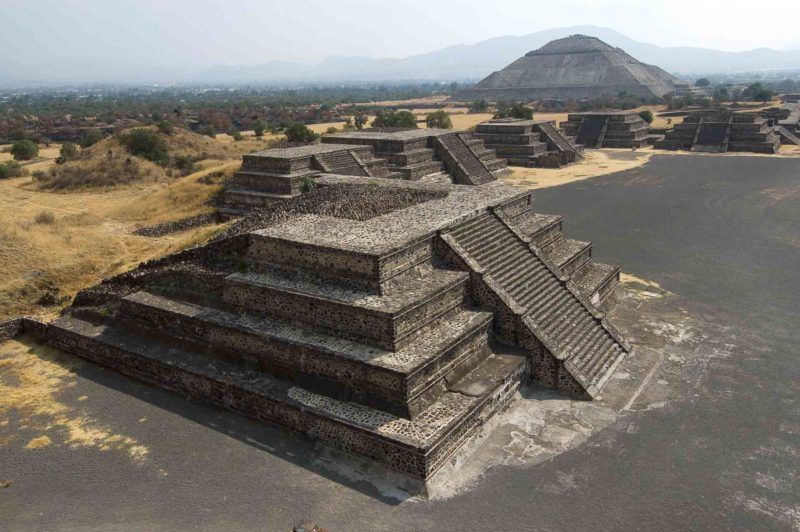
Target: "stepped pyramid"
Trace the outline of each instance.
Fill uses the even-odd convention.
[[[731,151],[743,151],[774,154],[778,152],[781,142],[773,127],[768,125],[767,120],[753,113],[734,113],[723,111],[715,111],[688,115],[681,124],[677,124],[666,132],[665,138],[655,142],[655,148],[674,150],[682,149],[697,152],[720,153]]]
[[[496,176],[506,171],[507,161],[497,158],[495,151],[485,147],[483,141],[466,131],[445,129],[399,129],[387,128],[349,131],[323,136],[321,143],[287,148],[270,149],[243,156],[242,166],[225,188],[220,213],[225,216],[241,216],[254,209],[271,205],[276,201],[298,196],[307,181],[323,174],[349,175],[370,178],[384,178],[410,180],[439,179],[463,185],[481,185],[495,180]]]
[[[485,99],[491,101],[525,101],[547,99],[590,99],[606,96],[617,97],[621,92],[642,97],[661,97],[675,91],[675,85],[679,80],[658,67],[641,63],[620,49],[613,47],[594,37],[582,35],[574,35],[569,37],[552,41],[541,48],[530,52],[501,70],[493,73],[458,96],[463,100]]]
[[[591,243],[563,239],[560,217],[532,212],[530,193],[493,181],[480,186],[322,174],[315,189],[244,217],[216,241],[157,260],[81,292],[61,317],[48,324],[29,319],[0,323],[0,338],[25,332],[48,344],[133,377],[191,397],[198,397],[374,460],[416,479],[429,479],[511,399],[520,385],[532,380],[588,400],[596,396],[630,348],[596,305],[614,286],[619,269],[591,261]]]
[[[564,132],[555,126],[555,122],[551,121],[502,118],[480,123],[476,128],[474,136],[483,141],[488,149],[492,149],[500,156],[505,158],[509,165],[529,167],[533,166],[555,168],[570,164],[583,158],[583,147],[573,143],[566,137]]]

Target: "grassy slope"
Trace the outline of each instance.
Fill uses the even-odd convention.
[[[0,320],[23,314],[48,316],[59,308],[38,306],[36,302],[50,284],[57,286],[63,294],[72,296],[80,289],[94,284],[104,277],[128,270],[142,261],[157,257],[205,240],[221,228],[215,225],[157,238],[140,237],[131,234],[136,228],[179,219],[210,211],[207,200],[221,188],[223,180],[237,169],[240,154],[265,148],[265,142],[253,139],[235,143],[220,141],[182,131],[170,138],[171,153],[207,157],[196,165],[201,169],[187,177],[169,178],[156,166],[152,178],[111,187],[80,188],[69,192],[55,192],[38,187],[29,176],[0,181]],[[107,150],[121,150],[116,139],[110,138],[90,149],[89,158],[78,162],[98,166],[98,161],[107,159]]]

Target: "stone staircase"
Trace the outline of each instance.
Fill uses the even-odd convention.
[[[556,267],[559,274],[572,280],[578,288],[591,303],[599,308],[605,303],[607,297],[619,283],[620,271],[619,266],[600,263],[592,260],[592,243],[564,238],[562,216],[536,213],[529,207],[507,218],[508,223],[529,240],[531,244]]]
[[[577,132],[576,143],[582,145],[589,147],[602,147],[606,129],[608,126],[608,117],[600,115],[600,116],[585,116]]]
[[[434,144],[438,157],[444,161],[448,171],[453,177],[454,182],[458,184],[481,185],[496,179],[492,173],[474,151],[461,134],[455,133],[450,135],[441,135],[434,138]]]
[[[517,341],[524,344],[534,342],[541,344],[540,357],[534,360],[531,371],[535,379],[568,392],[594,397],[630,348],[616,331],[578,291],[559,275],[558,270],[509,224],[502,219],[506,216],[494,211],[476,217],[446,233],[443,237],[454,253],[470,270],[479,275],[484,290],[493,294],[494,305],[515,316],[518,337]],[[525,340],[525,333],[531,336]]]
[[[730,129],[732,119],[728,122],[701,122],[698,127],[695,140],[691,150],[695,152],[720,153],[727,151],[727,140],[730,136]]]
[[[339,152],[334,152],[319,154],[313,156],[314,163],[325,173],[330,173],[368,177],[370,175],[363,162],[357,159],[352,151],[343,151]]]
[[[776,126],[775,129],[775,133],[780,136],[782,144],[796,145],[800,145],[800,137],[799,137],[784,126]]]
[[[574,144],[560,131],[552,124],[546,121],[542,121],[537,124],[540,134],[543,135],[548,143],[553,145],[562,153],[574,153],[574,160],[584,159],[583,149],[580,145]]]

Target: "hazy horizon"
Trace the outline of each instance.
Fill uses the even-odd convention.
[[[756,48],[800,49],[800,41],[792,25],[753,28],[753,21],[767,16],[755,3],[742,1],[699,1],[679,0],[644,3],[627,0],[560,0],[555,11],[552,2],[501,0],[487,4],[478,0],[443,0],[438,2],[345,0],[326,3],[298,0],[289,4],[270,1],[242,0],[221,3],[207,0],[159,2],[153,0],[104,2],[97,0],[80,0],[67,4],[51,0],[2,0],[5,25],[0,37],[0,79],[92,81],[123,77],[160,79],[184,77],[213,66],[257,65],[275,61],[315,63],[331,56],[364,56],[374,58],[401,58],[461,44],[472,44],[496,37],[527,34],[555,28],[588,25],[611,28],[635,40],[664,47],[687,46],[739,52]],[[780,8],[770,11],[769,19],[781,20]]]

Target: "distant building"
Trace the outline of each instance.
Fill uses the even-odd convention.
[[[615,48],[596,38],[582,35],[575,35],[552,41],[541,48],[530,52],[502,70],[493,73],[470,89],[462,92],[458,97],[465,100],[484,99],[491,101],[503,101],[557,99],[588,99],[606,96],[618,97],[621,93],[644,97],[661,97],[674,92],[677,84],[685,87],[685,83],[658,67],[641,63],[620,49]]]

